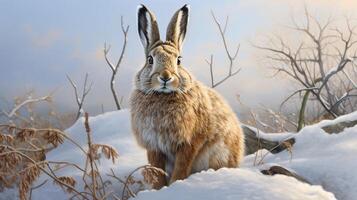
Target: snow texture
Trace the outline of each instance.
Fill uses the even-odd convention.
[[[315,200],[317,199],[322,200],[335,199],[334,195],[323,190],[321,186],[311,186],[305,183],[300,182],[293,178],[281,175],[277,175],[272,177],[263,175],[258,171],[253,171],[249,169],[231,169],[223,168],[216,171],[210,170],[192,175],[187,180],[174,182],[170,187],[166,187],[158,191],[144,191],[139,193],[135,200],[174,200],[178,199],[193,200],[198,200],[202,199],[207,200],[234,200],[238,199],[255,200],[288,200]]]
[[[292,154],[286,151],[274,155],[264,150],[257,152],[257,155],[265,155],[263,166],[256,166],[260,169],[266,169],[273,165],[279,165],[289,169],[304,177],[312,184],[320,185],[326,190],[334,193],[337,199],[346,200],[352,200],[357,198],[357,191],[355,187],[357,184],[357,126],[347,128],[342,132],[338,134],[327,134],[320,128],[325,126],[335,124],[340,122],[357,120],[357,112],[354,113],[340,117],[334,120],[325,120],[317,124],[303,128],[295,137],[296,141],[292,149]],[[255,155],[246,155],[244,166],[251,167],[254,165]]]
[[[342,121],[348,121],[357,119],[357,112],[331,121],[324,121],[318,124],[306,127],[297,134],[287,133],[287,137],[295,136],[296,142],[292,150],[292,155],[286,151],[273,155],[265,150],[246,156],[243,166],[239,169],[221,169],[217,171],[210,170],[195,174],[183,181],[178,181],[158,191],[148,190],[140,192],[135,199],[141,200],[162,199],[174,200],[179,199],[220,199],[224,200],[239,199],[308,199],[331,199],[352,200],[357,196],[357,191],[355,187],[357,183],[357,126],[345,129],[342,133],[329,135],[325,133],[320,127]],[[95,117],[91,117],[89,121],[92,130],[93,142],[111,145],[117,149],[120,155],[119,161],[114,165],[110,160],[101,159],[100,170],[104,175],[109,172],[112,167],[117,175],[123,177],[137,167],[147,163],[145,150],[138,146],[130,130],[130,116],[129,109],[107,113]],[[72,143],[66,142],[46,155],[48,160],[62,161],[68,161],[84,166],[84,155]],[[32,199],[41,200],[46,200],[50,197],[54,200],[68,199],[68,194],[64,193],[62,189],[48,181],[44,186],[33,191]],[[280,165],[294,171],[309,181],[312,185],[300,182],[293,178],[280,175],[270,176],[262,175],[259,171],[273,165]],[[86,150],[86,136],[82,117],[70,128],[66,132]],[[66,175],[81,179],[81,172],[72,168],[66,168],[61,170],[58,176]],[[16,188],[0,193],[0,199],[15,199]],[[42,175],[35,185],[42,183],[47,177]],[[274,138],[274,134],[259,133],[267,138]],[[113,185],[113,189],[120,193],[120,185]],[[253,164],[261,160],[261,155],[265,155],[261,165]],[[284,138],[285,134],[278,134],[277,138]],[[77,185],[80,191],[84,185]]]

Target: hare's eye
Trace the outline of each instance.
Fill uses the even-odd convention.
[[[148,56],[147,60],[148,58],[148,62],[151,66],[152,65],[154,61],[153,62],[153,57],[152,56]]]
[[[182,57],[180,55],[177,59],[177,65],[180,65],[181,63],[181,61]]]

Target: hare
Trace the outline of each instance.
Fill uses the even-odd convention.
[[[130,101],[132,130],[138,143],[147,150],[148,162],[153,166],[163,169],[168,175],[158,177],[158,182],[154,184],[153,188],[158,189],[175,181],[187,178],[190,174],[211,168],[216,169],[224,167],[238,167],[244,154],[244,136],[237,117],[230,107],[218,93],[196,80],[182,65],[182,60],[180,54],[188,23],[189,6],[185,5],[174,14],[167,28],[166,41],[161,41],[157,22],[155,16],[142,4],[138,9],[138,32],[145,51],[146,63],[136,75],[135,80],[135,88],[132,93]]]

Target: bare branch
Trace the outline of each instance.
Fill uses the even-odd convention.
[[[281,104],[280,105],[280,110],[286,102],[295,95],[304,91],[310,91],[320,89],[317,87],[313,87],[311,88],[303,88],[295,91],[286,98],[285,98]]]
[[[93,83],[92,81],[88,87],[88,73],[86,73],[84,82],[83,87],[82,93],[80,96],[79,94],[77,86],[75,82],[71,79],[69,75],[66,75],[67,78],[73,88],[76,100],[76,101],[78,108],[76,116],[76,120],[77,119],[79,118],[82,111],[83,105],[86,97],[91,90],[93,85]]]
[[[227,15],[226,20],[224,26],[222,27],[221,23],[218,21],[212,10],[211,14],[215,23],[217,26],[222,40],[227,57],[229,61],[229,71],[227,75],[222,79],[219,81],[215,83],[214,81],[213,64],[213,55],[211,55],[210,60],[211,61],[206,60],[207,63],[210,67],[211,83],[211,87],[214,88],[221,84],[230,78],[239,73],[241,69],[240,68],[235,71],[233,71],[233,66],[236,59],[238,55],[240,47],[240,44],[238,44],[236,49],[233,54],[228,50],[228,46],[225,35],[228,23],[229,18]]]
[[[7,116],[10,119],[15,116],[18,111],[23,107],[29,104],[34,103],[40,102],[43,101],[51,101],[52,95],[46,95],[48,96],[39,97],[41,98],[36,98],[34,99],[30,96],[25,100],[14,107],[10,112],[5,112],[7,111],[2,110],[3,114]]]
[[[353,80],[352,79],[344,70],[341,70],[342,72],[351,83],[356,90],[357,88],[357,83]]]
[[[123,44],[121,52],[118,60],[116,64],[115,65],[109,60],[108,55],[109,52],[111,47],[109,44],[108,48],[105,42],[104,47],[104,56],[106,61],[108,65],[112,71],[111,79],[110,82],[110,86],[117,109],[120,110],[121,108],[121,106],[114,87],[115,81],[115,77],[122,62],[126,48],[127,44],[127,37],[129,29],[129,25],[128,25],[125,27],[124,25],[123,16],[121,16],[121,29],[124,37],[123,40]]]

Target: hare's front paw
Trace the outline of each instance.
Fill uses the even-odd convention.
[[[175,173],[177,174],[173,174],[169,181],[169,185],[170,185],[174,182],[178,180],[182,180],[188,177],[188,174],[186,173]]]
[[[169,181],[169,184],[167,185],[170,185],[178,179],[171,178]]]
[[[167,183],[165,175],[160,174],[156,177],[158,178],[157,182],[153,183],[153,189],[158,190],[165,186],[167,186]]]

